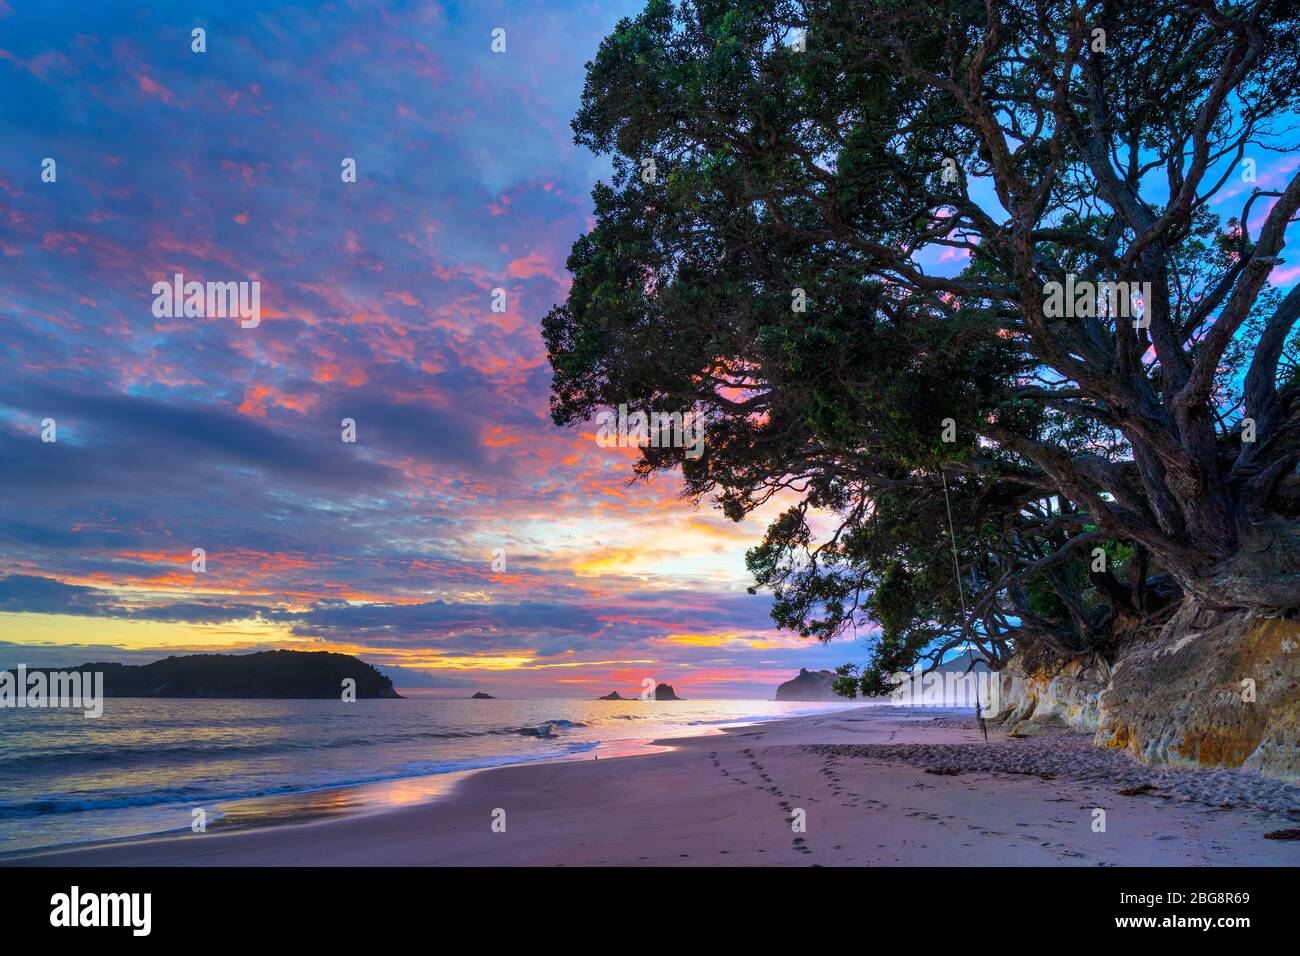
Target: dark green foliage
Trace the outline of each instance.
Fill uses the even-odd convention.
[[[1300,396],[1292,374],[1298,295],[1283,298],[1265,284],[1287,219],[1300,207],[1300,180],[1293,181],[1252,236],[1209,212],[1227,179],[1215,164],[1252,150],[1298,104],[1300,35],[1292,5],[1265,2],[1222,9],[1214,18],[1192,5],[999,2],[651,2],[637,19],[622,21],[592,61],[575,129],[578,142],[614,158],[614,178],[594,191],[596,226],[571,251],[572,292],[543,322],[554,377],[552,415],[561,426],[581,422],[606,406],[701,411],[707,418],[706,454],[695,460],[672,448],[645,448],[635,476],[680,466],[689,498],[711,497],[734,520],[775,499],[789,505],[746,559],[758,587],[772,590],[777,623],[822,641],[867,625],[875,641],[867,667],[840,675],[862,689],[885,686],[887,674],[970,641],[996,666],[1016,639],[1067,654],[1106,652],[1116,620],[1143,620],[1178,591],[1217,605],[1286,609],[1300,596],[1300,544],[1291,528],[1300,500],[1283,478],[1300,462]],[[1143,329],[1119,315],[1047,316],[1047,285],[1071,274],[1087,281],[1151,282]],[[918,264],[957,249],[967,266],[950,276]],[[1244,415],[1259,423],[1260,441],[1243,447],[1238,425]],[[1271,549],[1272,572],[1241,555]],[[807,50],[791,49],[794,29],[807,28]],[[1165,178],[1165,196],[1149,195],[1154,176]],[[1105,570],[1093,570],[1093,548],[1107,555]],[[965,595],[955,588],[954,544]]]

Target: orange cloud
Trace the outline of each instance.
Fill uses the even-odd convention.
[[[534,276],[550,274],[550,269],[544,256],[538,255],[534,255],[512,260],[508,267],[508,275],[517,278],[530,278]]]

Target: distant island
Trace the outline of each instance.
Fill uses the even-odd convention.
[[[798,676],[779,685],[775,695],[775,701],[837,701],[846,699],[834,693],[833,683],[836,676],[835,672],[828,670],[810,671],[801,667]]]
[[[616,701],[627,700],[616,691],[612,691],[608,694],[597,698],[597,700],[603,700]]]
[[[245,654],[200,654],[172,657],[139,666],[98,661],[71,668],[47,668],[42,671],[103,673],[105,697],[276,699],[342,699],[344,679],[354,679],[356,699],[401,699],[390,679],[356,657],[339,653],[280,650]]]
[[[655,689],[654,696],[655,700],[682,700],[675,693],[672,685],[665,683],[659,683]]]
[[[481,691],[473,694],[470,699],[480,699],[487,700],[496,699],[494,696]]]

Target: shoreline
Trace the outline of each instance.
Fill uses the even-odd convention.
[[[269,825],[229,827],[13,852],[0,857],[0,866],[389,865],[1300,865],[1300,843],[1264,837],[1300,825],[1300,787],[1241,771],[1150,767],[1066,733],[1016,741],[995,727],[985,745],[972,717],[868,706],[752,723],[702,734],[649,741],[626,753],[575,755],[414,779],[422,785],[389,795],[389,803],[308,820],[293,817]],[[1105,811],[1105,832],[1095,831],[1097,809]]]
[[[231,792],[188,801],[175,799],[89,808],[68,814],[32,814],[27,817],[30,837],[0,834],[0,862],[19,855],[179,835],[191,833],[191,810],[200,807],[207,813],[207,833],[279,826],[379,811],[444,796],[461,779],[473,774],[506,767],[660,752],[679,738],[714,735],[733,728],[857,708],[848,702],[789,702],[802,710],[780,715],[758,712],[690,722],[674,728],[644,728],[639,735],[583,740],[574,736],[563,749],[532,755],[514,754],[482,755],[439,761],[439,767],[310,784],[277,786],[261,792]],[[147,827],[140,822],[112,823],[104,815],[143,810],[155,814]],[[64,839],[50,839],[70,835],[68,821],[85,815],[91,832]],[[42,825],[49,821],[69,832],[46,834]],[[550,697],[518,700],[550,702]]]

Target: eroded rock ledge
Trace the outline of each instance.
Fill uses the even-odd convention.
[[[1004,722],[1012,736],[1033,736],[1051,723],[1094,734],[1096,745],[1127,750],[1144,762],[1213,767],[1245,767],[1283,780],[1300,780],[1300,620],[1241,612],[1216,612],[1187,601],[1156,633],[1130,641],[1110,667],[1103,659],[1060,661],[1013,659],[1001,674],[999,711],[992,718]]]
[[[1000,709],[992,718],[1005,724],[1011,736],[1036,736],[1044,724],[1062,724],[1076,731],[1095,733],[1100,725],[1099,696],[1109,681],[1110,670],[1102,660],[1086,661],[1078,659],[1063,662],[1045,659],[1027,661],[1021,654],[1013,657],[1000,675]]]

